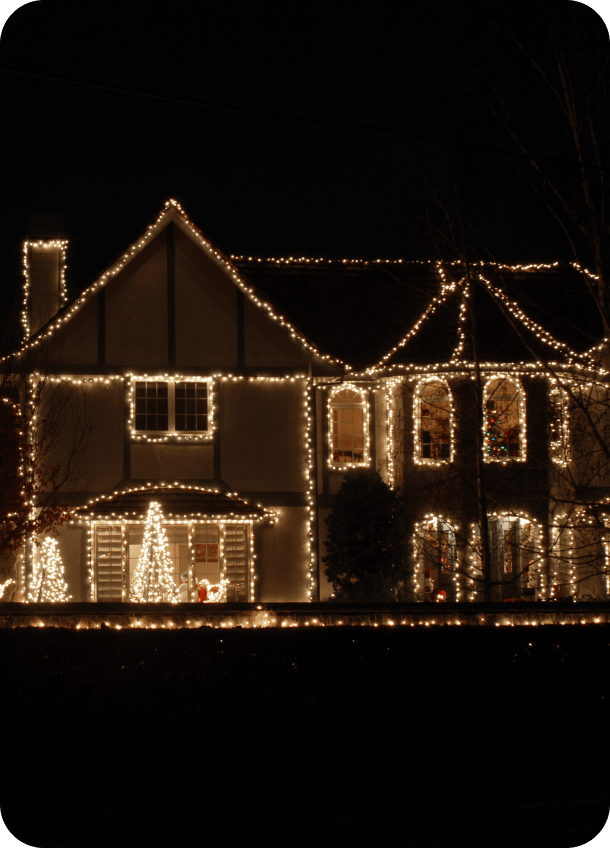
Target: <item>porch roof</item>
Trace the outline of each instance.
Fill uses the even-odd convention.
[[[234,493],[177,484],[172,486],[160,484],[118,491],[98,497],[85,506],[73,510],[73,520],[88,519],[126,520],[130,521],[145,520],[151,502],[158,502],[165,517],[170,520],[190,520],[253,521],[273,520],[276,516],[273,511],[247,502]]]

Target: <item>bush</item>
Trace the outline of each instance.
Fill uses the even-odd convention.
[[[326,540],[325,573],[334,590],[333,600],[360,602],[382,602],[408,600],[406,589],[409,579],[407,531],[400,494],[389,488],[377,472],[366,469],[354,469],[347,472],[337,494],[334,509],[326,520],[328,535]]]

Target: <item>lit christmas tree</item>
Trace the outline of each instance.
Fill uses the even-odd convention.
[[[495,402],[491,401],[487,403],[487,430],[485,435],[487,452],[490,456],[506,456],[508,453],[508,449],[505,443],[504,434],[499,414],[496,408]]]
[[[32,581],[28,598],[29,602],[49,601],[54,602],[65,602],[70,600],[72,596],[67,594],[67,585],[64,578],[64,566],[59,551],[57,541],[53,538],[45,538],[42,544],[40,557],[38,562],[34,564]]]
[[[178,603],[178,598],[166,534],[162,525],[163,517],[160,504],[156,502],[151,502],[149,508],[145,530],[140,554],[131,586],[130,600],[137,602],[165,602]]]

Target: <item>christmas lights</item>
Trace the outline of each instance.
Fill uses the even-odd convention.
[[[28,599],[29,602],[39,602],[43,601],[58,602],[67,602],[73,597],[67,594],[67,585],[64,578],[64,568],[59,551],[56,539],[48,537],[43,540],[39,559],[35,562]]]
[[[500,462],[505,465],[510,461],[526,461],[526,430],[525,399],[522,387],[516,379],[505,374],[496,374],[485,383],[483,394],[484,419],[482,423],[484,442],[483,450],[485,462]]]
[[[328,447],[329,451],[328,466],[341,469],[367,466],[370,462],[370,428],[369,419],[370,415],[364,389],[353,383],[343,383],[330,390],[328,401]]]
[[[453,462],[455,454],[455,432],[452,395],[448,384],[436,377],[429,377],[416,383],[413,399],[413,415],[414,457],[416,464],[434,465],[439,466],[447,462]]]
[[[130,376],[128,403],[130,408],[129,428],[131,439],[151,442],[184,441],[210,441],[213,437],[214,423],[213,378],[187,377],[180,375],[151,376],[144,374],[137,377]],[[147,415],[147,403],[152,396],[155,410],[160,410],[155,416]],[[187,416],[181,409],[188,407],[189,402],[194,411]],[[179,391],[185,396],[184,401],[179,398]],[[198,416],[194,410],[202,410]]]
[[[59,263],[59,309],[63,306],[67,299],[67,292],[65,280],[67,240],[46,240],[30,241],[26,240],[23,244],[23,273],[24,277],[23,294],[23,303],[21,321],[24,333],[24,339],[28,339],[31,333],[29,310],[29,300],[31,292],[30,265],[30,255],[33,248],[40,250],[59,250],[60,254]]]
[[[130,589],[130,601],[141,602],[164,602],[177,603],[178,599],[175,585],[172,565],[169,553],[167,538],[162,524],[163,516],[159,502],[150,503],[140,555]]]
[[[138,241],[131,245],[124,254],[71,304],[62,315],[57,315],[50,323],[45,332],[38,333],[33,339],[25,342],[19,350],[4,357],[0,361],[14,357],[20,357],[27,351],[39,345],[46,339],[51,338],[56,331],[83,307],[97,291],[124,268],[161,230],[168,220],[172,220],[201,246],[214,263],[226,271],[237,286],[252,302],[273,320],[286,329],[291,337],[296,341],[309,353],[326,362],[339,365],[346,365],[342,361],[322,352],[295,329],[291,323],[274,309],[270,304],[258,296],[254,289],[245,282],[231,261],[213,246],[191,222],[178,202],[170,198],[165,204],[164,208]],[[27,292],[23,298],[27,302]]]
[[[7,579],[7,580],[0,584],[0,600],[4,597],[4,593],[10,584],[15,583],[15,579]]]
[[[455,600],[459,601],[462,595],[460,575],[457,565],[456,536],[459,525],[451,523],[441,516],[429,513],[420,521],[415,523],[413,538],[413,548],[414,568],[413,575],[414,595],[417,600],[426,600],[443,601],[447,595],[445,587],[453,584],[452,588],[455,593]]]

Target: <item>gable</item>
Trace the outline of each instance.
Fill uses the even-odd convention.
[[[159,371],[181,369],[212,373],[216,370],[306,368],[312,360],[327,374],[331,358],[320,353],[266,303],[242,280],[237,271],[190,223],[174,202],[169,202],[157,220],[106,273],[26,344],[24,348],[37,348],[48,356],[51,341],[58,370],[90,365],[106,370]],[[330,373],[341,373],[340,363],[334,363]]]

